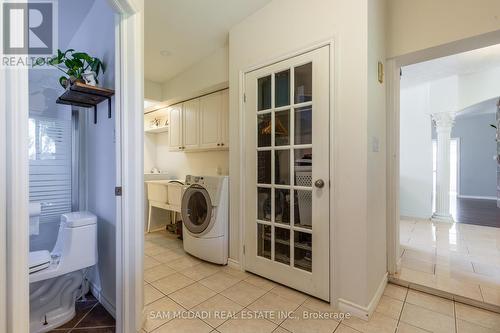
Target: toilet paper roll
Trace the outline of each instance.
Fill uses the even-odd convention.
[[[41,204],[39,203],[30,203],[29,206],[29,216],[32,217],[39,216],[41,212]]]

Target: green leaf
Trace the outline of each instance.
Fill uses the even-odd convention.
[[[72,55],[74,59],[76,59],[83,60],[89,63],[92,61],[92,57],[90,57],[87,53],[81,52],[77,52],[79,53],[73,53]]]
[[[50,58],[47,63],[50,65],[55,66],[61,63],[62,63],[62,58],[56,57],[52,57],[54,58]]]
[[[66,88],[64,84],[64,82],[67,82],[65,81],[70,80],[64,76],[61,76],[59,79],[59,81],[60,85],[64,88]]]

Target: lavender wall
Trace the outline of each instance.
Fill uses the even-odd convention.
[[[114,307],[116,298],[116,198],[114,194],[116,179],[115,128],[116,117],[113,103],[112,119],[108,119],[108,106],[105,101],[98,106],[98,124],[93,124],[93,111],[84,112],[87,116],[86,123],[86,169],[87,209],[98,216],[98,247],[99,263],[91,278],[96,287],[101,289],[101,296]],[[115,89],[115,17],[106,0],[95,0],[87,15],[69,42],[68,47],[88,53],[103,60],[106,65],[106,71],[100,79],[100,84],[105,87]],[[75,0],[64,0],[73,2]]]

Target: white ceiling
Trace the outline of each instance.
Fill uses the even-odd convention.
[[[436,59],[403,67],[402,70],[401,87],[407,87],[459,74],[464,74],[482,71],[491,68],[500,66],[500,44],[497,45]]]
[[[230,28],[271,1],[272,0],[146,0],[145,5],[145,79],[160,83],[167,81],[190,67],[219,48],[225,46],[228,41],[228,33]]]

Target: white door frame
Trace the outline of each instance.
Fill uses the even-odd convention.
[[[117,47],[116,72],[117,78],[115,104],[121,115],[121,166],[116,167],[121,170],[123,191],[121,212],[122,220],[117,225],[117,301],[116,315],[118,332],[136,332],[142,327],[143,319],[143,257],[143,167],[142,163],[143,141],[143,38],[143,0],[107,0],[116,11],[116,43]],[[29,285],[28,262],[29,243],[28,226],[28,174],[29,166],[27,154],[29,105],[28,86],[28,73],[26,69],[16,67],[5,70],[0,69],[0,162],[0,263],[0,331],[10,333],[29,333]],[[0,6],[0,18],[2,14],[2,6]],[[0,39],[3,34],[0,27]]]
[[[400,257],[399,226],[400,211],[399,213],[399,191],[400,171],[399,167],[400,119],[400,71],[401,67],[472,50],[497,44],[500,44],[500,30],[452,42],[423,50],[418,51],[393,58],[387,60],[386,66],[387,88],[386,94],[387,102],[387,177],[387,256],[388,270],[389,274],[394,274],[399,270]]]
[[[334,94],[337,83],[336,72],[338,55],[335,47],[335,38],[312,44],[304,47],[248,67],[239,71],[239,116],[240,128],[244,128],[245,124],[244,119],[245,103],[244,99],[245,75],[250,72],[270,65],[314,50],[328,45],[330,49],[329,73],[330,81],[330,151],[330,205],[329,209],[330,221],[330,275],[330,304],[333,306],[335,302],[336,289],[335,278],[335,237],[334,222],[337,211],[335,208],[337,169],[335,166],[337,148],[335,149],[336,138],[337,132],[335,127],[336,111],[336,99]],[[245,256],[244,252],[245,242],[245,213],[246,201],[245,186],[241,185],[239,190],[240,192],[240,210],[239,215],[240,219],[239,246],[239,265],[244,271],[245,267]],[[240,131],[238,144],[240,161],[239,180],[240,184],[245,184],[246,167],[245,162],[246,153],[244,131]]]

